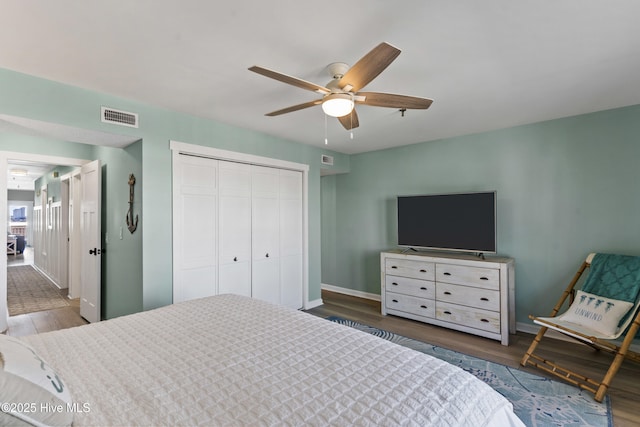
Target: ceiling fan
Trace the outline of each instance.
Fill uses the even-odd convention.
[[[345,129],[349,130],[359,126],[358,117],[354,107],[358,104],[381,107],[397,108],[403,111],[407,109],[427,109],[432,104],[433,100],[425,98],[376,92],[364,92],[360,91],[392,63],[402,51],[384,42],[374,48],[351,67],[343,63],[333,63],[327,67],[332,79],[326,86],[322,86],[258,66],[251,66],[249,70],[270,78],[304,89],[316,92],[324,96],[322,98],[267,113],[266,116],[275,116],[300,110],[318,105],[322,105],[323,110],[326,114],[337,118]]]

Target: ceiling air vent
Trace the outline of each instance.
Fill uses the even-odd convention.
[[[334,158],[331,156],[323,154],[321,157],[321,163],[324,165],[334,165]]]
[[[105,107],[101,107],[101,118],[102,122],[131,127],[138,128],[138,114],[134,113],[117,110]]]

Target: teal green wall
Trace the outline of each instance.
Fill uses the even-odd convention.
[[[106,249],[102,255],[102,309],[104,318],[111,318],[137,312],[143,310],[143,273],[142,262],[143,228],[141,208],[142,190],[142,143],[138,141],[123,149],[96,147],[96,158],[101,159],[102,179],[102,230],[103,242],[102,247]],[[136,178],[133,212],[139,219],[137,228],[133,234],[128,231],[126,217],[129,207],[129,190],[128,179],[132,172]]]
[[[516,259],[516,312],[518,321],[527,322],[529,313],[548,314],[556,298],[589,252],[609,252],[640,255],[640,166],[640,105],[569,118],[351,156],[350,173],[323,179],[322,199],[328,203],[325,222],[336,226],[323,231],[323,254],[331,254],[323,263],[323,283],[375,294],[380,293],[379,252],[396,245],[396,222],[395,195],[497,190],[498,253]]]
[[[309,165],[308,221],[309,227],[309,300],[320,299],[321,255],[320,198],[320,160],[322,152],[334,156],[336,168],[346,169],[349,163],[348,156],[276,138],[263,134],[184,114],[169,111],[121,98],[82,89],[6,70],[0,69],[0,113],[12,115],[86,129],[128,135],[140,141],[138,165],[141,175],[135,190],[140,196],[140,221],[145,230],[153,230],[153,233],[141,233],[142,245],[142,310],[172,303],[171,182],[171,152],[168,145],[171,140],[275,158]],[[102,123],[99,118],[101,105],[139,114],[140,127],[136,129]],[[61,153],[45,144],[34,144],[24,147],[18,145],[4,146],[3,150],[92,159],[102,154],[99,149],[85,154],[73,153],[65,146]],[[107,309],[111,304],[128,306],[124,299],[137,292],[124,285],[112,284],[110,277],[118,276],[118,267],[107,260],[105,273],[108,281],[108,290],[115,286],[116,292],[111,297],[107,294]],[[107,196],[107,231],[123,219],[124,212],[119,205],[128,198],[128,190],[126,196],[112,194]],[[122,241],[122,250],[116,255],[120,262],[138,263],[138,255],[135,248],[130,248]],[[105,172],[111,185],[119,185],[121,177],[113,177],[110,164]],[[115,255],[108,249],[108,259]],[[126,172],[124,167],[116,174]],[[107,232],[112,243],[111,231]],[[121,312],[115,308],[111,313]]]
[[[39,190],[43,187],[46,187],[47,191],[47,198],[51,198],[53,202],[57,202],[61,200],[61,177],[66,174],[71,172],[76,168],[67,166],[57,165],[44,175],[35,180],[34,185],[35,193],[34,202],[34,206],[37,206],[41,204],[41,194]],[[58,177],[54,177],[54,172],[58,173]]]

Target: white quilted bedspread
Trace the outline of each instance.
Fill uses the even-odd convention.
[[[365,425],[474,426],[495,425],[497,416],[519,422],[511,412],[511,404],[488,386],[471,375],[445,362],[354,329],[304,313],[233,295],[224,295],[186,302],[95,324],[23,338],[65,379],[74,399],[86,409],[75,414],[74,425],[110,426],[115,425],[226,425]]]

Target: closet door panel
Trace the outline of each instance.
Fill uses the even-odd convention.
[[[280,297],[280,278],[279,272],[280,264],[278,259],[272,258],[262,258],[264,259],[254,260],[252,264],[252,297],[258,299],[276,304],[281,304]]]
[[[291,308],[298,309],[303,306],[302,271],[302,254],[294,255],[282,256],[280,260],[280,304]]]
[[[178,190],[174,197],[178,212],[173,236],[176,253],[174,268],[174,302],[182,301],[217,294],[217,223],[218,213],[217,160],[181,155],[174,169]]]
[[[279,254],[279,217],[278,213],[279,207],[277,199],[257,198],[252,198],[252,260],[261,260],[265,258],[278,258]]]
[[[179,280],[184,284],[181,288],[180,297],[180,301],[185,301],[208,296],[215,295],[215,290],[216,266],[208,266],[210,267],[205,267],[182,270],[179,274]]]
[[[280,281],[281,295],[281,304],[296,309],[301,308],[303,304],[302,279],[302,256],[303,226],[302,217],[303,213],[302,202],[302,173],[297,171],[281,170],[280,177],[279,220],[281,277]]]
[[[229,293],[251,297],[250,261],[248,259],[243,262],[237,262],[221,265],[220,264],[219,281],[219,294],[224,294]]]
[[[219,293],[232,293],[249,296],[251,295],[250,269],[251,261],[251,169],[250,165],[221,161],[219,171],[220,190],[219,227],[219,262],[220,266],[219,281]]]
[[[261,260],[265,258],[279,258],[279,204],[278,199],[279,177],[279,170],[272,168],[253,166],[252,169],[252,260]]]
[[[279,224],[280,246],[280,252],[281,256],[302,254],[302,201],[293,199],[295,200],[280,200],[279,207]]]

